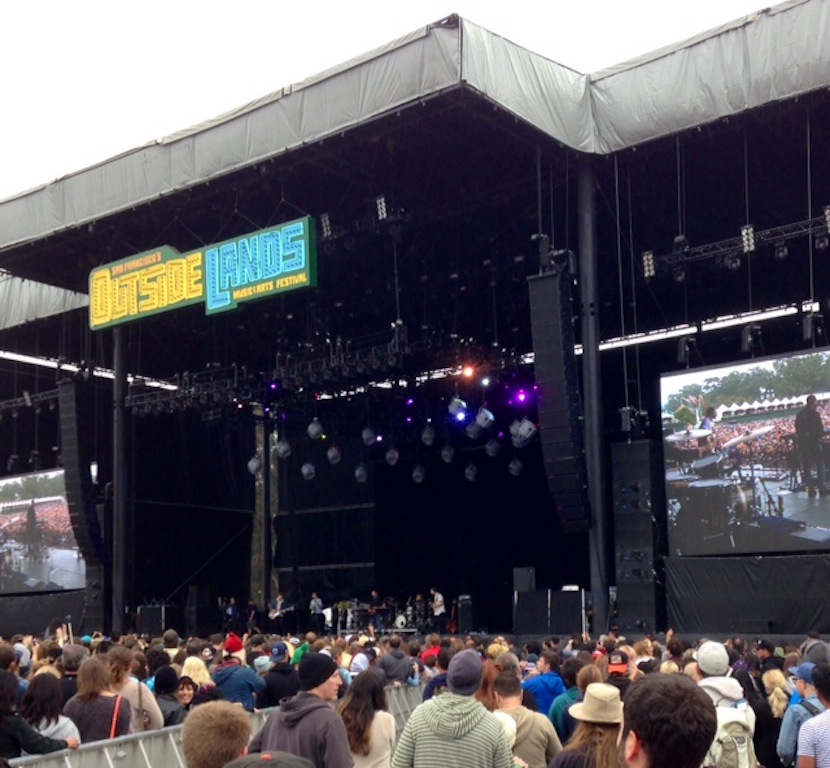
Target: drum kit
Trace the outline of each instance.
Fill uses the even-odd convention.
[[[409,602],[403,607],[389,597],[383,607],[372,609],[369,604],[351,600],[347,615],[347,628],[354,630],[367,630],[372,621],[374,615],[382,611],[382,622],[384,627],[400,631],[413,630],[422,631],[424,624],[420,611]]]
[[[740,445],[748,444],[751,452],[753,442],[772,430],[773,426],[763,426],[735,437],[722,444],[722,453],[711,453],[701,456],[700,444],[692,441],[703,441],[703,450],[707,449],[712,431],[704,429],[689,429],[666,436],[665,440],[676,449],[673,453],[676,463],[675,469],[666,472],[667,503],[669,522],[677,528],[695,530],[706,538],[726,535],[731,538],[735,527],[755,521],[760,513],[761,494],[756,491],[758,484],[764,485],[763,478],[755,478],[754,462],[749,461],[749,477],[744,477],[739,461],[728,462],[728,452]]]

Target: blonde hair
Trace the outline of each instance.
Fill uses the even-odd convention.
[[[212,679],[207,667],[202,659],[197,656],[190,656],[185,659],[181,672],[183,676],[190,677],[197,686],[207,685],[212,683]]]
[[[765,690],[768,695],[768,700],[773,716],[777,719],[783,718],[790,701],[790,691],[787,679],[781,670],[776,669],[769,670],[762,675],[762,680]]]
[[[659,669],[660,673],[666,673],[671,674],[681,672],[678,666],[673,660],[666,660],[661,664]]]

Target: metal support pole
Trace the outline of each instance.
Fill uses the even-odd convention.
[[[127,375],[124,351],[123,329],[119,326],[113,329],[114,384],[113,389],[113,511],[111,553],[112,615],[112,631],[124,631],[125,598],[127,493],[126,476],[125,423],[125,400],[127,385]]]
[[[600,337],[598,295],[598,278],[596,236],[595,175],[592,157],[582,156],[579,163],[578,194],[579,273],[581,304],[584,430],[588,492],[593,520],[589,536],[591,589],[593,605],[593,627],[595,634],[606,630],[609,614],[606,557],[607,524],[605,507],[603,447],[602,396],[599,348]]]

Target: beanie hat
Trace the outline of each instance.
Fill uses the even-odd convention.
[[[699,670],[704,674],[710,676],[722,676],[726,675],[729,668],[729,659],[725,646],[721,643],[713,641],[707,641],[700,646],[695,655]]]
[[[472,649],[468,649],[459,652],[452,656],[448,666],[447,677],[447,686],[450,692],[460,695],[467,696],[473,695],[480,688],[483,672],[483,666],[481,658],[477,652]]]
[[[255,670],[259,673],[267,672],[271,667],[271,656],[261,655],[254,658],[254,666]]]
[[[339,669],[335,661],[328,655],[316,652],[308,652],[304,656],[299,666],[298,672],[300,681],[300,686],[302,691],[309,691],[319,686],[331,677]]]
[[[179,683],[178,675],[173,667],[168,665],[162,667],[156,672],[154,685],[154,689],[157,694],[170,694],[177,690]]]
[[[224,648],[228,653],[235,653],[243,650],[244,648],[242,641],[235,633],[231,632],[225,641]]]

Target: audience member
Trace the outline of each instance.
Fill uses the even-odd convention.
[[[204,704],[194,709],[186,718],[181,731],[182,746],[187,768],[223,768],[228,763],[246,753],[252,729],[250,717],[241,706],[224,701],[212,701]]]

